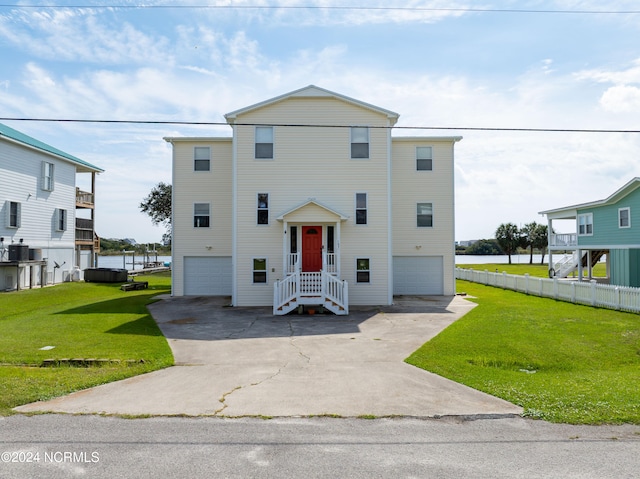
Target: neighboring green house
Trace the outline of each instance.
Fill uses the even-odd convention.
[[[622,286],[640,287],[640,178],[636,177],[607,198],[603,200],[539,212],[547,217],[549,232],[553,232],[553,220],[575,220],[576,233],[566,234],[549,234],[549,276],[564,277],[577,270],[579,279],[583,280],[585,267],[589,280],[592,276],[592,267],[606,254],[607,274],[610,284]],[[574,251],[573,256],[563,261],[553,263],[553,251]]]

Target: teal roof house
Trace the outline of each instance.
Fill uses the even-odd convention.
[[[95,265],[96,254],[99,249],[99,240],[95,232],[95,176],[104,170],[98,167],[5,125],[0,123],[0,291],[28,288],[82,278],[82,268]],[[85,192],[79,188],[79,184],[84,185]]]
[[[539,212],[547,217],[549,230],[549,272],[552,277],[565,277],[577,270],[579,279],[592,278],[592,267],[606,256],[607,274],[610,284],[622,286],[640,287],[640,178],[636,177],[605,199],[566,207],[548,210]],[[575,233],[565,234],[553,234],[553,222],[557,220],[575,220]],[[554,263],[553,254],[561,251],[573,251],[573,256]]]

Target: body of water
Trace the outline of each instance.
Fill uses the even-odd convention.
[[[133,270],[142,269],[143,265],[142,264],[145,258],[143,254],[137,255],[135,257],[135,264],[131,264],[134,259],[131,254],[127,254],[124,260],[122,255],[116,256],[98,256],[98,267],[105,268],[124,268],[128,270]],[[158,255],[157,257],[157,261],[162,262],[171,262],[171,256],[164,256]],[[155,261],[156,257],[151,255],[150,261]]]

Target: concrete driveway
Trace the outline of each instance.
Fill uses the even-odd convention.
[[[227,299],[207,297],[166,297],[148,307],[173,349],[176,365],[163,370],[82,391],[49,401],[30,404],[16,408],[20,412],[46,411],[50,412],[146,415],[279,416],[333,415],[351,417],[370,415],[428,417],[451,415],[511,415],[523,412],[517,406],[404,363],[404,359],[424,343],[470,310],[475,305],[459,297],[399,297],[394,307],[350,308],[352,314],[342,317],[328,314],[273,316],[268,308],[226,308]]]

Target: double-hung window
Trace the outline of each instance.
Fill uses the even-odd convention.
[[[628,207],[624,208],[620,208],[618,211],[618,224],[619,228],[630,228],[631,226],[630,215],[630,209],[631,208]]]
[[[260,283],[267,283],[267,258],[253,258],[253,283],[259,284]]]
[[[365,159],[369,158],[369,127],[351,127],[351,159]]]
[[[67,229],[67,210],[65,209],[57,209],[56,212],[56,219],[55,217],[56,225],[56,231],[66,231]]]
[[[416,147],[416,167],[418,171],[432,171],[433,167],[432,147],[428,146],[423,147]]]
[[[274,131],[272,126],[259,126],[255,128],[255,159],[274,159]]]
[[[6,205],[7,217],[7,227],[12,228],[19,228],[21,224],[21,205],[19,202],[7,201]]]
[[[42,164],[42,190],[49,191],[53,191],[54,187],[54,163],[44,162]]]
[[[257,225],[269,225],[269,197],[268,193],[257,193]]]
[[[194,203],[194,228],[206,228],[210,227],[210,203]]]
[[[586,214],[582,214],[578,215],[578,236],[590,235],[594,234],[593,233],[593,213],[588,213]]]
[[[361,225],[366,225],[368,220],[367,216],[368,216],[367,212],[368,208],[367,201],[367,193],[356,193],[356,206],[355,210],[356,216],[356,224]]]
[[[194,171],[210,171],[210,164],[211,160],[210,153],[210,147],[194,147]]]
[[[417,203],[417,227],[433,227],[433,203]]]
[[[357,258],[356,263],[356,283],[370,283],[370,258]]]

